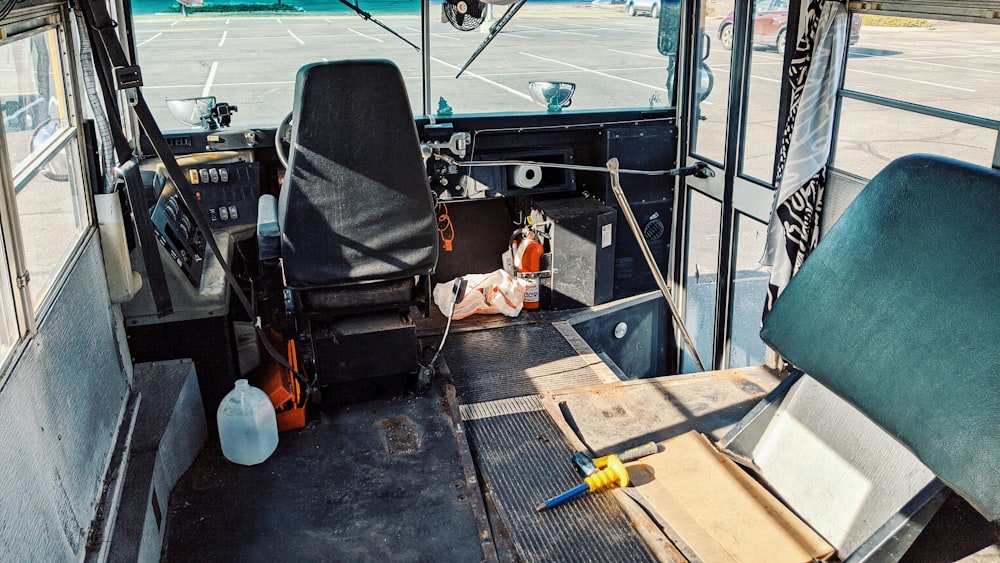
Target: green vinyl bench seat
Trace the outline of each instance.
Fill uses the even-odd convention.
[[[1000,519],[1000,171],[937,156],[915,155],[894,160],[867,185],[813,252],[779,298],[764,322],[761,338],[788,361],[850,404],[908,449],[941,480],[991,521]]]

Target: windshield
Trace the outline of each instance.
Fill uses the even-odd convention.
[[[276,4],[209,3],[201,7],[183,7],[175,1],[133,2],[137,51],[144,75],[146,97],[163,129],[186,127],[169,113],[164,99],[209,96],[239,107],[233,125],[246,126],[274,125],[290,111],[296,70],[307,63],[336,59],[385,58],[394,61],[402,71],[415,115],[424,114],[422,55],[413,45],[422,46],[420,2],[413,0],[361,2],[356,11],[336,1],[282,0]],[[551,2],[539,0],[526,1],[457,79],[459,71],[490,36],[490,27],[502,19],[508,5],[467,4],[431,3],[429,45],[430,90],[427,98],[431,113],[541,112],[666,107],[667,58],[657,51],[657,2],[596,0],[592,2]],[[531,81],[574,83],[576,91],[568,105],[534,102],[528,88]],[[468,32],[456,27],[476,27]]]

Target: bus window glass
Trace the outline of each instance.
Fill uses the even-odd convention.
[[[237,106],[238,110],[232,118],[234,125],[241,127],[276,125],[292,108],[294,84],[297,70],[308,63],[341,59],[379,58],[392,60],[401,69],[409,94],[413,111],[419,114],[422,103],[420,54],[410,43],[420,46],[420,25],[419,2],[377,2],[361,5],[371,16],[399,34],[401,38],[372,22],[364,19],[338,2],[310,2],[307,9],[293,1],[259,6],[282,11],[236,11],[247,3],[211,3],[202,8],[186,8],[188,15],[182,14],[176,1],[133,1],[138,58],[143,69],[144,93],[157,121],[164,130],[177,130],[190,127],[171,116],[165,99],[214,96],[216,100]],[[378,92],[369,94],[377,104]]]
[[[7,143],[7,150],[15,177],[22,171],[30,156],[37,155],[49,147],[60,131],[67,127],[65,95],[61,85],[61,75],[55,74],[58,67],[58,49],[55,29],[0,46],[0,72],[4,79],[0,83],[0,101],[3,111],[3,122]]]
[[[181,13],[179,4],[163,0],[134,2],[137,54],[144,70],[145,94],[161,126],[168,130],[186,127],[171,116],[163,99],[208,96],[238,106],[233,125],[246,126],[274,125],[290,111],[296,70],[307,63],[337,59],[384,58],[394,61],[402,70],[415,115],[423,114],[423,83],[420,52],[408,43],[422,45],[420,2],[362,1],[356,5],[392,31],[364,19],[335,0],[279,3],[284,11],[240,12],[234,3],[213,3]],[[526,2],[475,58],[476,50],[490,37],[490,27],[500,21],[508,6],[476,4],[480,19],[464,13],[459,24],[452,24],[446,12],[456,5],[434,1],[430,7],[430,109],[432,113],[538,112],[632,108],[667,107],[667,58],[657,52],[658,3],[638,0],[626,4],[597,0],[591,3]],[[529,82],[567,82],[576,86],[571,102],[560,107],[531,99]]]
[[[61,53],[59,27],[17,39],[0,47],[0,56],[4,72],[4,134],[9,156],[14,163],[12,176],[16,210],[27,275],[27,287],[33,307],[38,310],[76,247],[90,220],[84,200],[85,192],[73,114],[68,110],[68,86]]]
[[[737,235],[732,293],[732,321],[729,356],[729,367],[734,368],[761,365],[764,361],[765,346],[759,337],[761,317],[767,292],[769,277],[767,270],[759,263],[765,247],[767,228],[765,224],[743,214],[738,214],[736,223]]]
[[[995,101],[1000,84],[1000,25],[898,18],[863,16],[860,39],[850,47],[844,84],[846,89],[983,118],[1000,119],[1000,106]],[[871,131],[887,133],[901,125],[897,115],[888,114],[883,116],[868,114]]]
[[[667,86],[667,58],[657,51],[659,3],[652,0],[629,0],[625,3],[596,0],[590,3],[527,2],[458,78],[459,71],[489,34],[459,31],[449,23],[439,24],[440,18],[432,17],[432,98],[437,104],[442,97],[456,113],[555,111],[560,109],[531,98],[529,82],[568,82],[576,85],[569,110],[664,107],[670,104]],[[488,6],[495,18],[501,18],[506,6]],[[480,28],[490,28],[489,19]],[[431,9],[442,10],[436,2]]]
[[[695,343],[699,356],[707,369],[711,369],[718,284],[719,235],[721,227],[721,203],[714,199],[694,190],[690,190],[687,245],[686,296],[684,316],[685,324]],[[682,357],[681,372],[688,373],[699,371],[695,363],[685,351]]]
[[[914,153],[928,153],[951,157],[961,160],[990,167],[993,160],[993,149],[997,141],[997,131],[875,104],[844,98],[842,102],[839,128],[833,165],[837,168],[861,177],[870,179],[895,158]]]
[[[75,142],[71,142],[42,166],[40,171],[17,192],[17,208],[26,262],[30,276],[28,286],[32,303],[37,311],[52,287],[63,266],[74,250],[87,223],[86,210],[81,206],[80,195],[84,190],[81,180],[82,176],[73,155],[78,154]]]
[[[695,110],[697,119],[692,121],[692,152],[702,157],[723,165],[725,158],[730,73],[734,33],[733,17],[734,4],[732,0],[724,0],[720,2],[704,2],[702,6],[703,14],[701,31],[699,35],[699,55],[701,59],[697,81]]]

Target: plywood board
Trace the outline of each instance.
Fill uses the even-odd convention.
[[[545,399],[560,405],[560,410],[588,447],[598,455],[613,453],[650,441],[662,441],[694,429],[718,440],[780,380],[768,368],[756,367],[636,380],[615,384],[556,391]]]
[[[806,562],[829,559],[834,553],[834,549],[756,481],[730,460],[718,452],[705,436],[693,431],[660,443],[660,452],[629,465],[629,471],[636,489],[663,521],[668,522],[672,533],[698,558],[704,561],[766,562]]]

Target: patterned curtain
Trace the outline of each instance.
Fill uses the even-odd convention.
[[[791,106],[783,133],[776,183],[777,187],[771,213],[766,250],[761,264],[770,267],[770,281],[763,316],[767,315],[775,300],[818,242],[820,229],[819,223],[829,155],[831,150],[836,97],[843,65],[848,36],[848,15],[845,6],[836,0],[812,0],[808,8],[805,33],[796,46],[789,73],[792,84]]]

